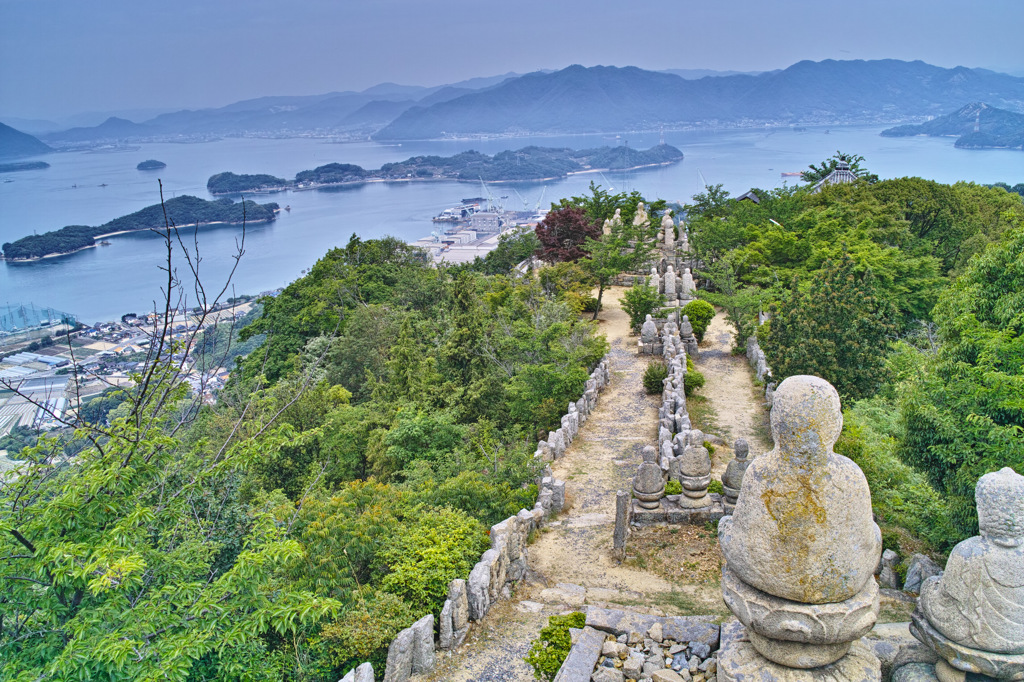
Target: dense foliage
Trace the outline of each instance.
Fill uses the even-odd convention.
[[[117,232],[166,229],[167,224],[178,227],[216,223],[237,224],[253,224],[275,220],[278,207],[277,203],[258,204],[252,201],[234,202],[228,198],[210,201],[187,195],[183,195],[149,207],[98,226],[69,226],[39,235],[32,235],[2,245],[5,259],[24,259],[39,258],[49,254],[64,254],[94,245],[96,237]]]
[[[939,348],[917,377],[908,382],[902,407],[904,422],[899,451],[904,459],[926,473],[933,484],[946,495],[958,534],[969,535],[977,525],[973,496],[975,482],[982,474],[1007,466],[1024,472],[1024,269],[1024,220],[1001,243],[992,246],[973,260],[952,286],[944,292],[935,311]]]
[[[11,485],[0,484],[0,568],[5,589],[0,597],[0,652],[9,678],[336,680],[357,663],[370,659],[382,673],[386,649],[396,632],[428,612],[439,613],[451,578],[465,577],[489,542],[486,529],[536,500],[534,447],[580,394],[590,370],[607,351],[607,344],[580,315],[578,276],[546,280],[482,274],[469,267],[434,269],[421,252],[395,239],[353,240],[322,258],[308,274],[269,299],[241,335],[252,348],[213,407],[188,398],[169,345],[136,389],[106,393],[84,406],[77,433],[78,457],[65,461],[66,443],[24,440],[21,457],[39,464]],[[191,343],[219,363],[228,327],[208,329]]]
[[[852,259],[845,255],[839,262],[826,261],[804,292],[795,280],[788,295],[777,305],[771,305],[772,320],[758,332],[762,348],[770,361],[773,374],[779,377],[807,374],[824,378],[834,385],[844,401],[873,396],[884,380],[885,360],[884,350],[890,326],[886,320],[887,308],[876,298],[872,273],[858,274]]]

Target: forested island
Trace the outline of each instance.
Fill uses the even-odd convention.
[[[17,162],[0,164],[0,173],[9,172],[14,172],[30,170],[40,170],[49,168],[51,166],[46,162],[38,161],[36,162]]]
[[[157,170],[165,168],[167,164],[161,161],[153,159],[149,159],[141,162],[137,165],[137,170]]]
[[[572,173],[603,170],[626,170],[673,163],[683,160],[684,154],[674,146],[662,144],[646,150],[633,149],[627,146],[594,148],[579,150],[530,146],[513,151],[507,150],[491,156],[471,150],[448,157],[434,156],[415,156],[400,162],[384,164],[379,170],[367,170],[357,165],[334,163],[299,172],[293,182],[270,175],[239,175],[227,172],[214,175],[208,180],[207,189],[215,195],[257,191],[275,191],[287,188],[307,189],[369,181],[448,180],[498,182],[529,181],[561,179]]]
[[[235,194],[243,192],[260,191],[281,191],[292,185],[288,180],[265,174],[241,175],[229,172],[222,172],[210,177],[207,184],[208,191],[214,195]]]
[[[884,130],[881,135],[889,137],[918,136],[916,135],[958,137],[954,147],[970,149],[992,148],[1015,149],[1024,149],[1024,115],[1010,111],[993,107],[984,103],[976,102],[967,105],[955,112],[917,125],[902,125]]]
[[[97,238],[120,233],[150,229],[165,229],[165,215],[174,226],[181,227],[206,224],[250,224],[269,222],[275,219],[279,207],[277,203],[258,204],[252,201],[234,202],[227,198],[211,201],[185,195],[165,201],[163,205],[156,204],[98,226],[73,225],[39,235],[31,235],[2,245],[3,257],[9,261],[29,261],[51,256],[67,254],[95,245]]]

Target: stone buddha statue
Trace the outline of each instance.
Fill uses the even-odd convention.
[[[633,221],[633,225],[637,227],[643,226],[649,224],[649,218],[643,202],[639,202],[636,211]]]
[[[981,477],[976,486],[976,498],[980,535],[962,541],[951,551],[944,574],[927,579],[922,586],[914,626],[927,629],[919,617],[922,613],[930,626],[954,645],[959,661],[969,665],[965,668],[952,661],[957,668],[993,675],[996,671],[985,666],[1002,658],[1019,658],[1018,675],[1024,672],[1024,629],[1024,477],[1007,467]],[[1001,657],[987,657],[985,652],[1012,655]],[[941,657],[948,658],[942,646],[935,646]],[[961,651],[964,647],[978,651]]]
[[[843,427],[838,391],[823,379],[811,376],[793,376],[782,382],[775,393],[770,419],[775,449],[752,460],[743,477],[740,501],[731,519],[719,528],[722,551],[731,569],[747,584],[774,595],[799,602],[815,604],[843,601],[857,594],[871,579],[881,551],[881,533],[873,520],[869,488],[863,473],[855,463],[831,450]]]

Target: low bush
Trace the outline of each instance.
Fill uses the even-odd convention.
[[[723,485],[719,480],[714,479],[709,482],[708,491],[709,493],[724,494],[724,490]]]
[[[715,309],[711,304],[703,300],[693,300],[682,309],[682,314],[687,316],[693,328],[694,334],[699,342],[703,341],[704,335],[711,321],[715,315]]]
[[[647,393],[652,395],[661,393],[663,389],[663,380],[667,378],[668,374],[667,366],[663,362],[653,361],[648,364],[643,376],[643,384]]]
[[[682,487],[680,481],[671,480],[666,483],[665,488],[665,495],[677,495],[682,494]]]
[[[538,638],[531,643],[531,647],[524,660],[533,667],[535,679],[549,681],[553,680],[571,648],[571,642],[569,628],[583,628],[586,620],[586,615],[578,611],[564,616],[551,616],[548,621],[548,626],[541,630]]]
[[[691,395],[695,391],[701,388],[705,385],[706,380],[703,374],[695,370],[686,372],[684,379],[684,392],[687,397]]]

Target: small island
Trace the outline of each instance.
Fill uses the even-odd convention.
[[[888,137],[918,136],[916,135],[958,137],[954,147],[968,149],[1024,149],[1024,114],[1017,113],[993,107],[984,103],[976,102],[965,106],[953,113],[916,125],[902,125],[884,130],[880,135]]]
[[[684,160],[683,152],[673,146],[662,144],[646,150],[638,150],[625,146],[596,148],[579,150],[530,146],[513,151],[509,150],[491,156],[475,151],[467,151],[449,157],[433,156],[415,156],[400,162],[384,164],[379,170],[368,170],[353,164],[333,163],[297,173],[293,182],[270,175],[239,175],[228,172],[216,174],[209,179],[207,186],[212,195],[278,191],[285,189],[315,189],[348,184],[378,181],[453,180],[472,182],[512,182],[557,180],[575,173],[606,171],[620,171],[666,165]]]
[[[144,171],[164,169],[167,164],[161,161],[153,159],[149,159],[141,162],[137,166],[137,170]]]
[[[24,171],[29,170],[40,170],[49,168],[50,164],[40,161],[35,162],[19,162],[0,164],[0,173]]]
[[[186,195],[165,201],[163,205],[156,204],[98,226],[73,225],[38,235],[30,235],[2,245],[3,257],[9,262],[30,261],[72,253],[95,245],[97,239],[127,232],[152,229],[166,229],[165,217],[178,228],[216,224],[238,225],[263,223],[275,220],[280,205],[274,203],[260,204],[250,201],[236,203],[227,198],[211,201]]]

